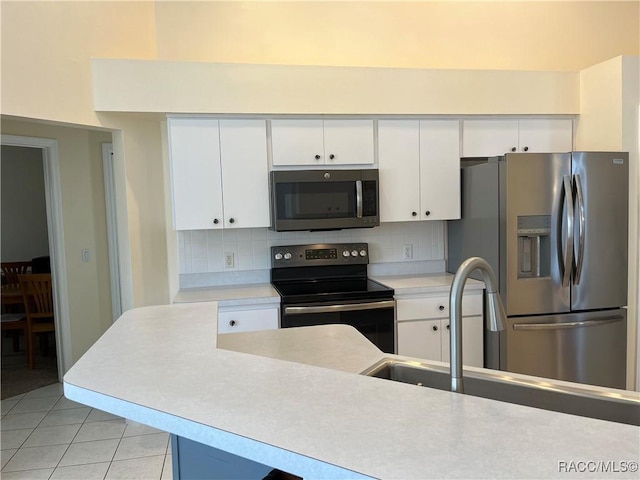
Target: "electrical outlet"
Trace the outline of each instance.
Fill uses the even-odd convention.
[[[411,260],[413,257],[413,246],[410,244],[403,246],[403,260]]]
[[[85,262],[89,262],[90,260],[90,253],[89,249],[82,249],[82,261]]]
[[[234,252],[225,252],[224,255],[224,259],[225,269],[230,269],[235,268],[235,256]]]

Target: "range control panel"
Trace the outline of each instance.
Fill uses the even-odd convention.
[[[271,254],[272,268],[277,268],[303,266],[339,265],[356,264],[368,264],[369,260],[368,243],[345,243],[343,244],[316,244],[281,246],[275,246],[271,247]]]

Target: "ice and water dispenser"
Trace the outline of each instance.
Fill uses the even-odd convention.
[[[528,216],[518,216],[517,230],[518,242],[518,278],[550,277],[551,253],[550,237],[551,231],[551,216],[545,215],[530,215]]]

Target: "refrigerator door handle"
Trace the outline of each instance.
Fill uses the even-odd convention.
[[[578,230],[579,232],[578,247],[576,255],[576,263],[574,276],[573,280],[574,284],[579,285],[580,281],[584,257],[585,235],[585,215],[584,198],[581,178],[579,174],[574,175],[576,190],[577,210],[576,214],[578,218]]]
[[[564,233],[564,245],[561,245],[563,256],[562,275],[561,273],[563,287],[568,287],[570,283],[573,259],[573,224],[574,214],[572,193],[571,178],[568,174],[563,177],[564,194],[562,197],[562,204],[566,204],[566,229]]]
[[[597,320],[590,320],[559,323],[529,323],[513,324],[513,330],[553,330],[597,326],[616,322],[624,319],[624,316],[618,315],[616,316],[604,317]]]

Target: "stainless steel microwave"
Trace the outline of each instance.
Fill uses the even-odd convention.
[[[271,196],[272,228],[277,231],[322,230],[331,230],[351,228],[365,228],[379,225],[378,183],[379,174],[377,169],[362,169],[358,170],[292,170],[271,172]]]

